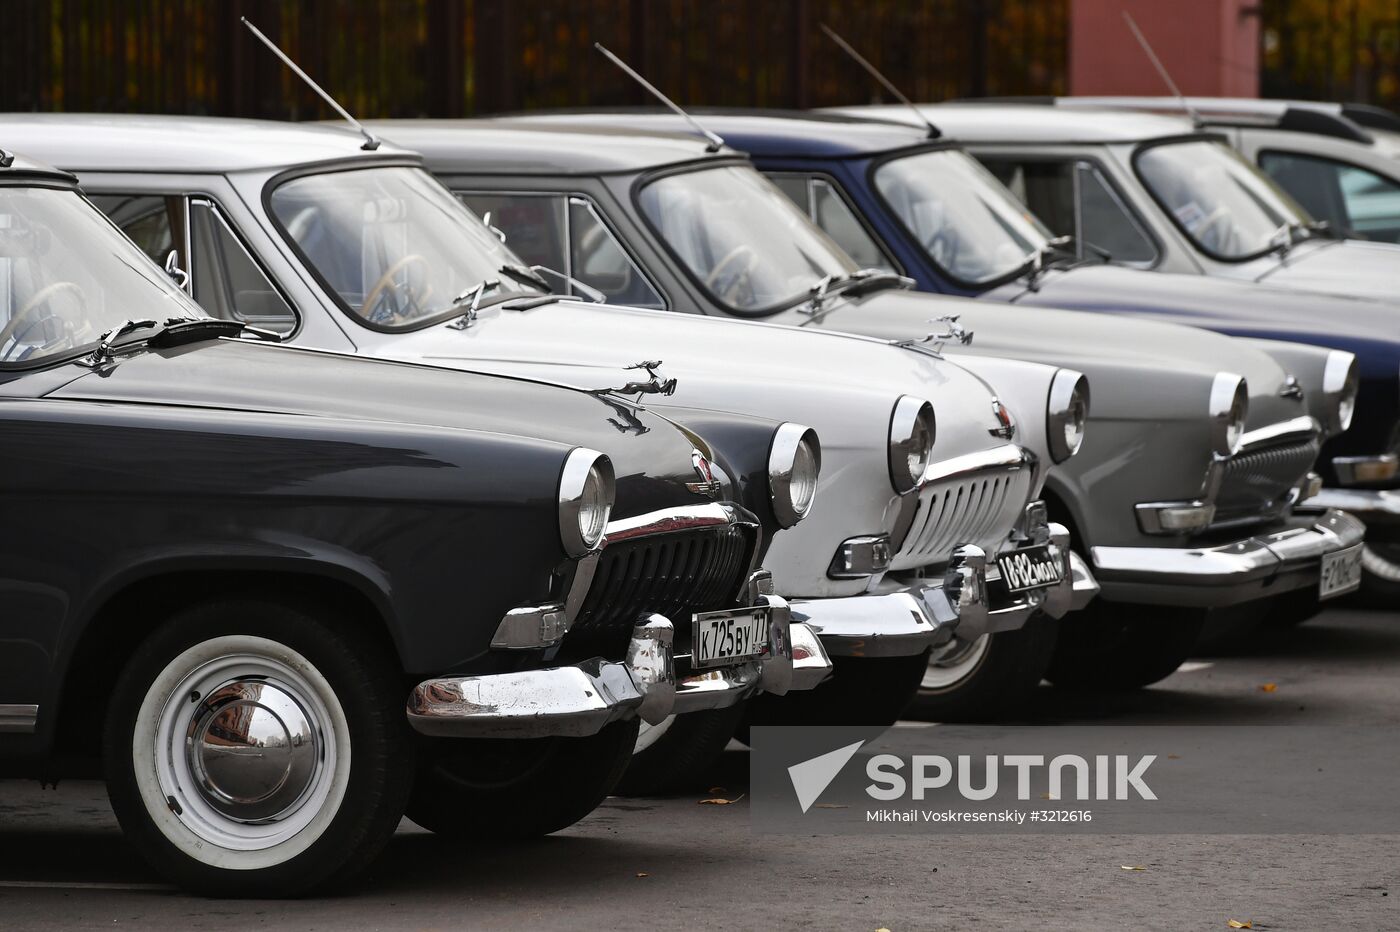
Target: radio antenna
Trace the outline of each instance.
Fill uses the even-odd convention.
[[[837,45],[890,93],[909,108],[927,129],[929,138],[940,138],[941,132],[918,107],[914,102],[905,95],[882,73],[830,27],[823,23],[819,25],[826,35],[834,41]]]
[[[671,110],[686,120],[697,133],[707,140],[706,152],[719,152],[725,145],[725,141],[717,134],[707,129],[682,108],[649,82],[640,74],[599,42],[595,42],[594,47],[620,69]]]
[[[240,17],[242,23],[295,74],[347,122],[364,137],[365,141],[361,148],[370,151],[378,149],[380,145],[380,140],[347,111],[272,41],[245,17]]]
[[[1168,88],[1172,95],[1176,97],[1183,111],[1188,115],[1196,129],[1201,129],[1205,124],[1199,113],[1191,105],[1174,81],[1128,10],[1122,10],[1122,16],[1145,54]]]

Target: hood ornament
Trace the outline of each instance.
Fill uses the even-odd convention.
[[[686,489],[693,493],[705,495],[716,500],[722,492],[722,484],[715,478],[711,464],[705,456],[698,450],[694,450],[691,457],[692,467],[701,481],[695,482],[686,482]]]
[[[933,353],[940,353],[947,342],[955,342],[961,345],[967,345],[971,343],[975,334],[959,324],[960,315],[948,315],[930,319],[928,323],[940,323],[945,325],[946,330],[942,332],[932,332],[922,338],[893,341],[894,346],[910,348],[936,343],[932,349]]]
[[[1292,398],[1300,401],[1304,399],[1304,390],[1295,375],[1288,374],[1278,392],[1278,396],[1284,398]]]
[[[646,381],[628,381],[619,387],[611,387],[594,390],[594,393],[612,393],[623,395],[659,394],[667,396],[673,395],[679,381],[674,378],[667,379],[656,371],[664,362],[660,360],[644,360],[635,364],[623,367],[624,371],[645,370],[648,376]]]

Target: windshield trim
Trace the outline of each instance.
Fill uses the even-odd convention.
[[[1192,249],[1217,262],[1239,265],[1277,254],[1277,246],[1272,244],[1262,249],[1239,256],[1228,256],[1207,248],[1189,232],[1145,178],[1138,162],[1144,153],[1156,148],[1193,142],[1214,142],[1225,146],[1238,155],[1238,151],[1231,145],[1227,136],[1222,133],[1190,133],[1156,138],[1139,143],[1134,147],[1130,160],[1136,182],[1151,199],[1160,212],[1185,239]],[[1262,169],[1241,155],[1241,159],[1266,178]]]
[[[708,288],[704,282],[679,255],[650,218],[641,203],[642,190],[654,182],[673,176],[734,167],[745,167],[763,176],[750,158],[740,157],[712,159],[669,166],[639,173],[630,186],[630,195],[633,211],[638,221],[651,236],[655,245],[693,286],[714,306],[723,310],[728,314],[747,319],[763,319],[802,305],[811,299],[810,290],[802,292],[791,299],[758,309],[744,309],[735,307],[723,301]],[[813,280],[813,288],[821,278]]]
[[[903,276],[909,275],[906,265],[894,251],[887,238],[877,231],[866,211],[861,209],[851,196],[846,184],[819,162],[812,167],[804,168],[788,166],[759,171],[771,180],[777,176],[795,177],[809,180],[822,180],[828,184],[879,251],[881,255],[893,268],[896,273]],[[815,224],[816,220],[809,215],[809,219]]]
[[[879,190],[875,175],[880,168],[891,162],[936,151],[960,151],[990,173],[974,155],[963,146],[951,142],[940,145],[931,145],[897,150],[883,154],[871,160],[866,172],[865,181],[871,195],[892,223],[899,231],[905,242],[920,259],[938,272],[940,276],[957,287],[973,293],[983,293],[1016,281],[1025,276],[1032,261],[1028,256],[1014,269],[998,277],[979,282],[960,278],[936,260],[923,246],[903,219]]]
[[[301,165],[275,174],[264,184],[261,197],[264,220],[275,229],[300,269],[311,275],[321,292],[350,320],[365,329],[384,334],[405,334],[427,329],[462,317],[466,310],[461,307],[449,308],[440,313],[403,326],[383,326],[367,320],[350,307],[301,248],[272,208],[272,196],[281,186],[301,178],[386,168],[406,167],[419,169],[465,211],[470,211],[445,184],[426,168],[421,158],[398,156],[381,157],[358,157]],[[479,309],[523,297],[516,292],[482,299],[478,304]]]

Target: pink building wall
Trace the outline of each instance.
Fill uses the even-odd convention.
[[[1259,89],[1259,23],[1256,0],[1071,0],[1069,60],[1070,94],[1162,95],[1169,92],[1136,42],[1121,13],[1129,11],[1181,90],[1188,95],[1257,97]]]

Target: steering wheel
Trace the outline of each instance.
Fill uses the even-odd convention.
[[[81,316],[86,317],[86,301],[82,288],[73,281],[57,281],[45,286],[33,295],[11,318],[0,330],[0,347],[5,346],[21,332],[21,326],[26,334],[35,327],[55,318],[66,328],[66,322],[50,311],[46,316],[38,316],[37,311],[41,308],[47,307],[53,298],[61,292],[71,292],[76,296]]]
[[[705,278],[706,287],[717,293],[719,297],[727,303],[733,305],[742,285],[749,283],[749,279],[758,262],[757,257],[751,248],[744,244],[740,244],[731,249],[714,267]],[[732,272],[730,280],[726,286],[720,288],[719,283],[731,266],[737,266],[741,261],[744,266]]]
[[[392,307],[388,308],[388,313],[399,319],[414,316],[411,311],[420,310],[431,293],[431,286],[421,295],[415,295],[411,286],[407,281],[398,284],[394,278],[412,265],[421,265],[426,273],[429,264],[422,254],[406,254],[395,262],[383,273],[370,290],[361,306],[361,314],[365,319],[377,322],[376,308],[381,301],[392,299]]]
[[[1217,252],[1224,252],[1228,242],[1228,237],[1232,230],[1228,229],[1216,232],[1216,228],[1229,219],[1229,213],[1223,205],[1210,212],[1193,233],[1194,237],[1203,244],[1207,244],[1211,242],[1208,234],[1215,231],[1220,239],[1212,245]]]

